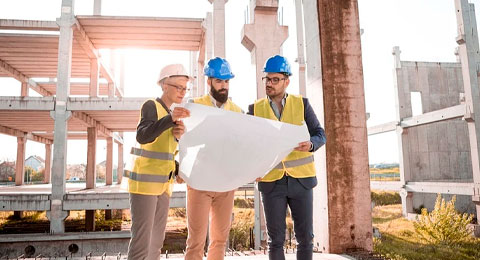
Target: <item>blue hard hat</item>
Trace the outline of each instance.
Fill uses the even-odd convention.
[[[221,57],[216,57],[214,58],[209,60],[208,64],[205,66],[204,71],[205,76],[210,77],[211,77],[223,80],[228,80],[232,78],[234,78],[234,74],[232,72],[229,64],[226,59],[220,58]]]
[[[291,70],[290,64],[289,63],[285,57],[278,55],[277,55],[270,57],[266,62],[264,68],[264,72],[269,73],[282,73],[287,75],[290,76],[292,75]]]

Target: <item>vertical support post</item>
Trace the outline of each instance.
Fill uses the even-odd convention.
[[[63,210],[63,201],[66,190],[65,185],[67,146],[67,122],[72,113],[66,109],[70,87],[72,53],[73,33],[72,27],[75,23],[74,12],[74,0],[62,0],[61,17],[57,19],[57,23],[60,29],[58,55],[57,78],[57,84],[55,106],[55,111],[51,111],[51,116],[55,119],[54,132],[54,144],[52,170],[52,181],[51,204],[50,211],[46,212],[50,222],[50,233],[64,233],[64,219],[68,216],[68,212]]]
[[[88,127],[87,130],[88,145],[87,152],[87,156],[86,177],[86,188],[88,189],[92,189],[96,187],[96,150],[97,132],[96,127]]]
[[[111,137],[107,137],[106,140],[106,185],[112,185],[113,181],[113,138]]]
[[[94,4],[93,15],[101,15],[102,0],[94,0]]]
[[[117,165],[118,163],[117,170],[117,183],[120,184],[121,184],[123,176],[124,168],[123,144],[119,143],[118,144],[118,160]],[[123,140],[123,132],[119,133]]]
[[[214,49],[213,47],[215,57],[221,57],[226,58],[225,37],[225,5],[228,0],[209,0],[209,2],[213,4],[213,37]]]
[[[326,156],[327,168],[328,204],[329,240],[330,253],[344,253],[350,248],[355,248],[371,251],[373,247],[372,234],[372,225],[368,155],[368,149],[364,90],[358,5],[357,0],[343,0],[339,1],[323,0],[318,0],[318,12],[320,40],[324,106],[325,112],[325,129],[327,137]]]
[[[51,181],[51,170],[52,164],[51,166],[52,160],[52,145],[50,144],[45,144],[45,168],[44,179],[44,183],[50,183]]]
[[[23,136],[21,137],[17,137],[17,151],[16,164],[15,185],[19,186],[24,184],[25,166],[24,167],[25,159],[26,138],[27,137]]]
[[[198,95],[198,82],[199,80],[197,70],[197,57],[198,51],[191,51],[189,52],[190,60],[189,67],[190,73],[194,78],[191,84],[192,86],[190,93],[189,93],[191,97],[197,97]]]
[[[306,80],[305,69],[306,65],[305,62],[305,58],[304,51],[305,53],[304,42],[304,36],[303,19],[302,4],[302,0],[295,0],[296,16],[296,20],[297,42],[297,46],[298,56],[297,61],[299,65],[299,71],[298,75],[299,81],[299,92],[302,96],[306,97]]]
[[[395,100],[396,104],[396,121],[400,123],[403,118],[411,117],[412,113],[411,106],[407,105],[407,101],[409,97],[409,89],[404,89],[404,85],[399,83],[403,74],[400,56],[401,52],[398,46],[395,46],[392,51],[392,55],[394,55],[394,72],[393,70]],[[409,164],[409,159],[408,155],[409,151],[409,143],[407,137],[408,133],[408,129],[404,129],[398,125],[396,130],[399,153],[399,157],[400,181],[403,187],[410,181],[411,181],[411,174]],[[402,215],[407,218],[409,213],[413,213],[413,193],[408,191],[404,188],[402,188],[400,192],[402,203]]]
[[[206,18],[206,35],[205,39],[206,51],[206,60],[208,60],[212,58],[213,54],[213,43],[214,39],[213,32],[213,22],[212,13],[208,12]]]
[[[458,33],[457,42],[459,45],[459,54],[462,66],[462,71],[465,95],[465,102],[467,109],[467,114],[470,115],[465,117],[467,125],[471,150],[472,168],[473,172],[474,192],[472,199],[476,206],[477,220],[479,219],[480,213],[480,123],[480,98],[478,77],[479,45],[475,12],[473,4],[469,4],[467,0],[455,0]]]
[[[24,97],[29,96],[29,87],[27,82],[22,82],[21,85],[21,96]]]
[[[86,179],[86,189],[92,189],[96,187],[96,150],[97,132],[96,127],[88,127],[87,130],[88,145],[87,152],[87,156]],[[95,231],[95,210],[85,210],[85,227],[87,231]]]
[[[98,85],[99,79],[99,63],[98,59],[90,59],[90,77],[89,92],[89,96],[92,97],[98,97],[98,92],[99,94],[98,88],[99,90],[99,83]]]
[[[325,119],[324,100],[322,76],[321,55],[319,29],[319,25],[317,1],[303,1],[303,7],[305,31],[305,46],[306,56],[309,57],[306,61],[307,64],[306,69],[307,78],[306,91],[307,96],[322,126],[325,126]],[[313,190],[314,202],[313,210],[314,220],[313,224],[314,228],[314,243],[321,252],[329,252],[330,235],[329,226],[329,215],[328,210],[329,208],[327,191],[328,189],[326,169],[326,148],[328,144],[315,152],[315,165],[318,183],[316,188]]]

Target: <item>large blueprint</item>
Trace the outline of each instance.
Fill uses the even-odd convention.
[[[195,189],[220,192],[232,190],[263,176],[273,168],[301,142],[309,140],[309,134],[306,125],[299,126],[257,117],[192,103],[184,105],[191,113],[190,117],[182,120],[186,127],[186,131],[179,141],[179,152],[180,166],[179,173],[186,183]]]

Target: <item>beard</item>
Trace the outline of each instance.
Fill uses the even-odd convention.
[[[228,89],[221,89],[217,91],[214,87],[211,87],[211,94],[213,98],[217,101],[221,103],[225,103],[227,101],[228,97]]]

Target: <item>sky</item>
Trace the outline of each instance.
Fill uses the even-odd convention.
[[[360,28],[364,30],[361,37],[366,109],[371,116],[366,125],[371,126],[395,120],[395,102],[393,88],[393,57],[391,53],[393,46],[400,46],[402,60],[419,61],[454,62],[456,59],[454,53],[456,45],[455,38],[457,34],[454,0],[359,0]],[[248,9],[249,0],[229,0],[225,6],[226,18],[226,57],[229,61],[236,76],[230,83],[230,97],[245,110],[256,99],[255,82],[255,69],[250,60],[250,53],[241,43],[241,30],[245,22],[245,13]],[[124,93],[126,97],[148,97],[161,96],[161,90],[155,83],[161,68],[170,63],[181,63],[189,68],[189,52],[125,50],[125,89]],[[102,0],[102,15],[205,18],[207,12],[212,12],[212,4],[207,0],[181,0],[169,1],[147,0]],[[60,14],[61,0],[40,1],[36,0],[0,0],[0,19],[55,20]],[[298,95],[298,78],[294,78],[299,65],[294,60],[297,56],[294,0],[280,0],[279,12],[283,25],[289,26],[289,37],[283,45],[282,51],[292,65],[294,74],[287,92]],[[395,132],[391,132],[369,137],[369,163],[398,162],[398,150]],[[68,145],[67,164],[86,163],[87,141],[69,140]],[[4,148],[0,152],[0,160],[16,160],[16,138],[0,134],[0,142]],[[10,78],[0,78],[0,96],[20,96],[20,82]],[[75,6],[75,15],[93,15],[93,0],[77,0]],[[45,156],[44,144],[27,141],[26,157],[33,155]],[[125,133],[124,156],[135,143],[134,133]],[[105,141],[100,140],[97,144],[97,162],[105,161]],[[477,15],[479,12],[480,0],[474,0]],[[108,63],[109,51],[102,51],[102,55]],[[114,157],[116,162],[116,145],[114,145]],[[38,96],[31,90],[32,96]]]

